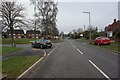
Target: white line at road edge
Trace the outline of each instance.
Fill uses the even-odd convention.
[[[58,43],[58,45],[52,50],[47,54],[50,55],[58,46],[59,45],[62,43]]]
[[[109,76],[108,76],[98,67],[90,60],[88,61],[99,71],[109,80],[111,80]]]
[[[46,56],[46,53],[43,49],[42,51],[44,52],[44,56],[42,57],[35,63],[25,71],[19,76],[18,77],[16,80],[20,79],[21,77],[22,79],[22,75],[23,76],[30,70],[35,66]]]
[[[57,47],[57,46],[51,51],[50,51],[48,55],[50,55]]]
[[[82,54],[83,54],[78,48],[77,50],[78,52]]]

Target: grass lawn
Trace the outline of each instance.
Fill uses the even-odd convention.
[[[17,44],[30,44],[30,41],[40,40],[38,39],[14,39],[14,42]],[[9,38],[3,38],[1,43],[0,41],[0,43],[5,44],[11,44],[11,39]],[[56,40],[51,40],[52,43],[59,43],[63,40],[58,40],[60,39]]]
[[[16,52],[22,50],[21,48],[11,47],[0,47],[0,55],[3,55],[8,54],[14,52]]]
[[[2,72],[2,60],[0,60],[0,72]],[[0,77],[2,74],[3,73],[0,73]]]
[[[14,42],[17,44],[30,44],[30,41],[38,40],[36,39],[16,39],[18,38],[14,39]],[[2,40],[2,44],[11,44],[11,39],[9,38],[3,38]]]
[[[16,57],[5,60],[2,62],[2,73],[5,75],[7,75],[7,78],[16,78],[27,69],[33,64],[41,57],[37,56],[30,56],[28,57]]]
[[[118,43],[115,42],[111,42],[111,45],[100,45],[100,46],[97,45],[94,45],[94,46],[98,46],[98,47],[105,48],[105,49],[112,50],[118,52]],[[89,44],[89,40],[84,38],[78,40],[76,40],[81,42]],[[93,44],[92,45],[93,45]]]

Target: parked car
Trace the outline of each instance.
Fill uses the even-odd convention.
[[[31,45],[33,47],[34,49],[34,47],[43,49],[44,48],[51,48],[52,46],[52,44],[50,40],[42,39],[41,40],[33,41]]]
[[[93,42],[95,43],[93,44],[102,45],[103,44],[110,45],[110,39],[106,37],[97,37]]]

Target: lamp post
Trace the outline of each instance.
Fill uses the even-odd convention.
[[[89,14],[89,29],[91,26],[91,21],[90,12],[82,12],[85,13]],[[91,41],[91,30],[89,30],[89,35],[90,33],[89,37],[90,43]]]

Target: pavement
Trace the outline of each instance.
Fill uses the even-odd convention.
[[[41,64],[38,64],[38,66],[28,74],[24,75],[23,78],[99,78],[111,80],[114,78],[118,78],[118,59],[119,61],[118,57],[119,55],[112,52],[107,51],[103,49],[96,47],[83,43],[74,40],[70,40],[66,39],[64,41],[55,47],[51,48],[53,49],[46,50],[47,54],[47,57],[43,60]]]

